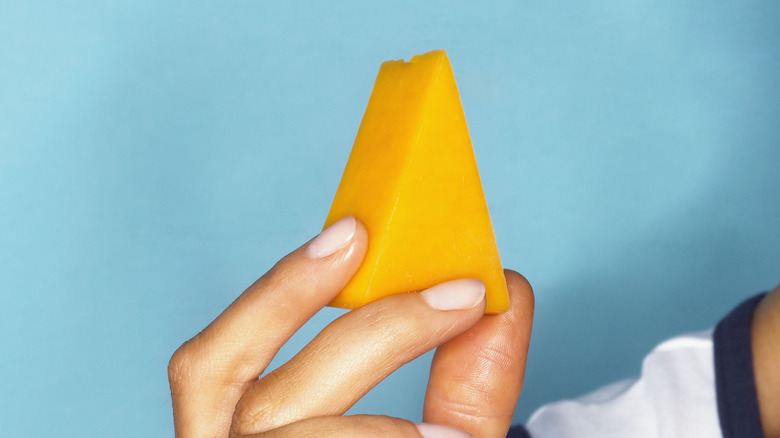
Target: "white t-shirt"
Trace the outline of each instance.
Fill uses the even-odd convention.
[[[640,376],[636,379],[620,381],[573,400],[558,401],[541,407],[530,417],[525,428],[518,426],[510,430],[508,437],[557,438],[624,438],[763,438],[754,381],[750,343],[750,326],[754,309],[762,298],[762,294],[746,300],[725,317],[715,329],[676,337],[659,344],[643,360]]]

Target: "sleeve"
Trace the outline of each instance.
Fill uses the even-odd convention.
[[[640,378],[618,382],[576,399],[556,402],[543,406],[534,413],[525,426],[516,426],[509,430],[508,438],[549,438],[626,437],[643,438],[696,436],[702,438],[763,438],[753,370],[750,329],[754,310],[765,294],[760,294],[743,302],[718,323],[715,330],[675,337],[660,344],[644,358]]]
[[[754,375],[751,345],[751,325],[754,311],[765,294],[760,294],[745,301],[728,314],[717,326],[714,333],[714,358],[718,412],[723,438],[764,438],[761,422]]]

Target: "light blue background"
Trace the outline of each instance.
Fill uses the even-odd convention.
[[[5,436],[171,436],[172,426],[165,369],[168,358],[179,344],[202,328],[277,259],[318,232],[336,188],[380,63],[443,47],[448,51],[460,88],[504,264],[526,274],[536,289],[537,313],[526,385],[515,419],[522,422],[541,403],[572,396],[638,372],[641,358],[655,343],[676,333],[707,328],[744,297],[773,286],[780,278],[780,3],[747,1],[405,2],[77,2],[3,1],[0,8],[0,428]],[[399,371],[357,405],[353,412],[383,413],[419,420],[429,355]],[[281,352],[277,365],[290,356],[340,311],[326,308]]]

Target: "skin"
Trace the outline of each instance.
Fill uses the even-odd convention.
[[[751,340],[754,364],[754,370],[762,424],[766,438],[780,438],[780,373],[777,366],[780,362],[780,284],[775,289],[764,298],[755,311],[751,327]]]
[[[505,437],[522,387],[533,316],[534,299],[530,284],[517,272],[505,271],[510,294],[510,311],[500,315],[483,315],[484,301],[470,310],[432,310],[417,293],[394,295],[349,312],[329,325],[293,359],[259,379],[282,344],[342,289],[359,265],[366,251],[367,233],[359,222],[354,236],[342,248],[325,258],[313,259],[305,255],[306,244],[284,258],[246,290],[218,318],[174,353],[168,368],[177,438],[214,437],[422,437],[414,424],[402,419],[368,415],[346,416],[341,415],[374,386],[400,366],[437,346],[424,403],[423,422],[455,427],[477,437]],[[780,284],[758,305],[751,327],[755,374],[762,423],[766,438],[780,438],[780,331]]]
[[[329,256],[313,259],[306,254],[307,243],[278,262],[268,273],[261,277],[205,329],[181,346],[171,358],[168,371],[172,397],[175,429],[177,438],[228,437],[365,437],[422,437],[415,425],[408,421],[384,416],[342,416],[347,409],[397,368],[437,346],[424,405],[423,422],[455,427],[477,437],[505,437],[522,385],[533,316],[533,293],[527,281],[517,272],[505,271],[510,294],[510,311],[499,315],[484,315],[484,298],[477,306],[464,310],[438,310],[430,306],[418,292],[390,296],[347,313],[330,324],[288,362],[259,379],[282,344],[343,288],[362,262],[367,243],[367,232],[359,222],[353,236],[344,246]]]

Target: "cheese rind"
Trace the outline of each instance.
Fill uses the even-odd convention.
[[[486,284],[486,313],[499,313],[508,310],[508,292],[459,94],[448,58],[442,49],[413,57],[409,62],[389,61],[382,64],[350,156],[326,221],[325,227],[348,215],[353,215],[366,226],[369,237],[367,252],[363,263],[346,287],[329,305],[336,307],[353,308],[392,294],[425,289],[441,282],[461,278],[479,278]]]

